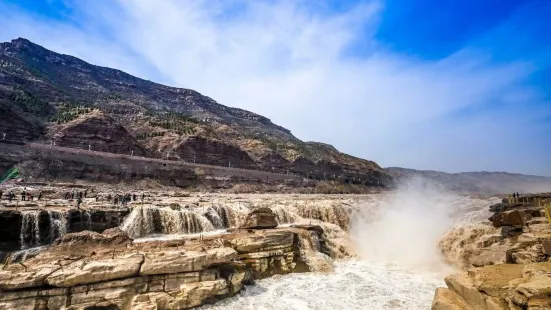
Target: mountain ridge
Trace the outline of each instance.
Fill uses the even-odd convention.
[[[523,193],[530,192],[540,192],[551,191],[551,177],[534,175],[530,175],[498,171],[478,171],[468,172],[450,173],[432,170],[420,170],[398,167],[387,167],[386,170],[390,173],[394,175],[400,180],[411,180],[416,178],[420,178],[431,181],[449,190],[453,191],[471,193],[506,193],[519,192]]]
[[[74,56],[55,53],[22,37],[8,42],[0,43],[0,108],[14,119],[22,119],[15,124],[0,126],[0,130],[13,137],[47,143],[57,139],[66,143],[68,147],[85,147],[88,139],[108,144],[97,146],[88,144],[89,148],[110,149],[110,139],[91,139],[101,133],[93,124],[104,124],[103,114],[123,127],[152,157],[161,157],[220,165],[234,165],[245,168],[281,172],[291,172],[319,179],[338,179],[348,182],[377,186],[391,186],[394,177],[372,161],[362,159],[340,152],[332,146],[321,142],[304,142],[292,135],[291,131],[274,123],[268,118],[249,111],[220,104],[211,98],[191,89],[171,87],[133,76],[120,70],[92,65]],[[70,128],[80,128],[77,133],[63,127],[66,122],[86,122],[81,126],[77,124]],[[129,148],[118,146],[111,151],[116,151]]]

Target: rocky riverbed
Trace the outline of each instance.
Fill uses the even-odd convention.
[[[129,203],[115,205],[113,197],[125,193],[124,189],[96,187],[44,186],[27,187],[27,191],[45,193],[40,201],[2,201],[0,216],[12,228],[2,227],[16,251],[7,256],[0,274],[0,309],[184,309],[201,305],[215,309],[300,309],[304,308],[327,309],[337,308],[358,309],[428,309],[432,301],[434,309],[475,309],[493,306],[476,300],[487,300],[484,289],[474,286],[462,288],[481,279],[470,269],[465,275],[444,277],[454,272],[450,264],[461,270],[505,263],[514,263],[513,271],[498,269],[509,278],[519,276],[519,265],[540,264],[548,258],[537,245],[545,238],[548,225],[540,208],[526,204],[496,204],[501,200],[495,197],[453,195],[415,189],[368,195],[318,195],[189,193],[177,190],[151,188],[132,191]],[[62,197],[67,192],[87,190],[87,196],[77,210],[75,200]],[[491,270],[482,276],[492,288],[491,299],[499,291]],[[531,282],[529,268],[515,280]],[[481,294],[468,295],[474,290]]]
[[[255,280],[274,275],[331,268],[329,263],[318,256],[335,254],[323,243],[326,237],[321,226],[295,226],[287,228],[255,230],[251,229],[237,230],[232,233],[174,241],[155,241],[136,243],[123,232],[117,229],[107,231],[102,234],[91,232],[68,234],[60,239],[50,248],[23,262],[6,264],[0,272],[0,309],[186,309],[233,295]]]
[[[541,194],[522,197],[512,202],[505,198],[502,203],[491,205],[488,209],[492,214],[487,221],[460,227],[450,231],[442,240],[440,245],[449,262],[465,270],[445,278],[447,288],[437,288],[432,306],[432,310],[455,309],[551,309],[551,225],[546,216],[543,206],[551,202],[551,194]]]

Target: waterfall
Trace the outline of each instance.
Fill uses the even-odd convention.
[[[48,211],[50,227],[49,232],[49,236],[48,241],[51,243],[58,238],[66,234],[67,232],[67,213],[62,211]]]
[[[123,231],[127,232],[130,237],[135,238],[148,235],[154,233],[154,225],[153,221],[154,215],[152,214],[157,208],[142,206],[144,207],[138,207],[132,210],[132,211],[126,218],[122,223],[121,228]]]
[[[298,222],[300,220],[300,216],[298,216],[295,212],[291,211],[286,208],[282,206],[274,206],[269,208],[274,212],[276,216],[276,220],[278,224],[290,224]]]
[[[21,213],[22,218],[20,234],[20,240],[21,248],[23,249],[40,244],[40,228],[39,224],[40,216],[40,211],[26,211]]]
[[[41,245],[44,243],[52,243],[53,241],[67,233],[67,216],[66,212],[56,210],[44,212],[34,210],[32,211],[22,211],[21,213],[22,221],[21,219],[20,240],[21,249],[25,249]],[[40,223],[41,217],[44,213],[48,215],[48,220],[43,222],[43,224]],[[44,228],[44,224],[48,224],[48,226]]]
[[[193,234],[229,228],[235,228],[241,226],[250,212],[256,208],[267,207],[274,212],[278,224],[306,223],[316,221],[318,225],[325,223],[336,227],[331,229],[348,229],[349,221],[354,208],[345,203],[338,201],[329,201],[315,202],[302,200],[277,202],[262,200],[254,201],[233,201],[215,202],[211,204],[181,206],[173,203],[169,206],[140,206],[133,209],[120,226],[122,230],[128,233],[131,238],[138,238],[163,234],[170,235]],[[314,241],[317,236],[312,236]]]
[[[301,258],[308,266],[311,271],[322,271],[324,272],[333,270],[331,258],[325,254],[321,252],[321,246],[320,248],[319,238],[316,232],[312,231],[305,231],[298,234],[299,240],[300,254]]]
[[[82,230],[91,230],[92,223],[91,218],[91,212],[88,210],[81,210],[80,213],[80,221]]]
[[[334,224],[339,226],[344,229],[349,229],[350,214],[353,212],[352,208],[347,208],[342,204],[333,204],[329,205],[321,204],[307,204],[305,205],[298,206],[298,215],[304,218],[310,219],[314,219],[325,222]]]
[[[222,216],[218,210],[213,207],[209,207],[204,214],[205,217],[212,223],[215,228],[219,229],[228,228],[228,217],[226,212],[222,213]]]
[[[121,229],[129,234],[133,238],[142,237],[153,234],[190,234],[216,230],[216,225],[212,223],[208,216],[198,210],[186,209],[174,209],[166,207],[142,206],[134,209],[121,225]],[[221,225],[221,219],[217,225]]]

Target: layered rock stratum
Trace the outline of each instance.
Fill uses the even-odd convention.
[[[491,215],[489,222],[459,227],[451,231],[442,239],[440,246],[448,261],[465,270],[459,273],[448,276],[445,280],[447,288],[437,288],[432,306],[432,310],[457,309],[551,309],[551,218],[546,218],[546,213],[543,207],[551,202],[551,194],[539,194],[512,199],[505,198],[502,203],[490,206]]]
[[[87,232],[69,234],[60,239],[49,249],[22,263],[6,263],[0,272],[0,309],[186,309],[213,302],[221,298],[238,293],[245,285],[252,284],[254,280],[274,275],[317,270],[321,266],[312,264],[315,251],[301,243],[311,241],[300,236],[311,233],[320,239],[324,239],[323,228],[312,226],[295,226],[286,228],[257,231],[247,230],[207,237],[198,237],[175,241],[156,241],[136,243],[120,230],[108,230],[103,233]]]

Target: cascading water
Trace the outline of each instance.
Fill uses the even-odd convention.
[[[80,217],[81,229],[84,230],[91,230],[92,223],[91,218],[91,212],[88,210],[81,210],[80,213]]]
[[[21,213],[22,218],[20,234],[20,243],[22,250],[32,246],[38,245],[41,243],[40,232],[40,211],[26,211]]]
[[[253,209],[265,206],[260,203],[231,202],[226,204],[215,204],[200,206],[195,205],[184,207],[176,205],[170,206],[141,206],[134,209],[121,225],[121,229],[127,232],[131,237],[136,238],[159,234],[192,234],[242,226],[247,216]],[[344,228],[348,227],[349,216],[351,209],[341,203],[325,204],[319,205],[308,201],[301,204],[287,204],[281,203],[267,206],[275,213],[277,224],[309,223],[313,220],[334,224]]]
[[[121,225],[121,229],[129,234],[130,237],[137,238],[155,234],[188,234],[212,231],[217,228],[205,214],[199,209],[194,210],[190,209],[173,209],[166,207],[142,206],[134,209]],[[217,225],[221,224],[223,220],[218,216]]]
[[[49,243],[51,243],[58,238],[59,238],[67,233],[67,216],[66,212],[58,211],[48,211],[50,227],[50,234],[48,238]]]
[[[487,217],[487,207],[497,199],[453,195],[424,188],[403,189],[384,195],[374,195],[375,199],[368,198],[350,206],[333,201],[332,203],[300,202],[290,205],[286,209],[297,214],[299,222],[310,221],[323,227],[322,244],[317,246],[316,238],[303,233],[299,238],[301,252],[313,251],[320,247],[332,257],[347,256],[348,250],[343,249],[349,237],[355,242],[354,247],[360,257],[356,260],[338,261],[334,263],[334,273],[314,273],[294,274],[276,278],[263,279],[236,296],[203,308],[210,309],[420,309],[429,309],[436,287],[446,285],[442,280],[449,267],[442,264],[438,246],[452,249],[464,247],[461,243],[469,244],[477,240],[478,232],[464,225]],[[453,225],[461,225],[465,229],[455,229],[441,238]],[[311,260],[306,263],[312,266],[324,261]],[[278,221],[287,221],[278,214]],[[350,224],[344,222],[342,218],[351,220]],[[348,233],[344,232],[342,228],[346,228]]]
[[[276,216],[276,220],[278,224],[289,224],[298,222],[300,218],[295,212],[288,210],[283,206],[273,206],[269,208],[274,212]]]
[[[350,214],[353,212],[353,208],[340,203],[334,203],[329,205],[321,204],[310,203],[297,206],[298,214],[301,217],[309,219],[313,219],[337,225],[344,229],[349,229]]]
[[[220,229],[227,228],[228,226],[228,218],[226,212],[225,214],[224,212],[222,217],[218,211],[213,207],[209,207],[204,214],[205,217],[212,223],[215,228]]]
[[[21,220],[20,241],[21,249],[25,249],[51,243],[58,238],[66,234],[67,232],[67,214],[63,211],[54,210],[46,212],[42,212],[37,210],[25,211],[21,212],[22,222]],[[43,214],[47,214],[47,218],[43,218]]]

